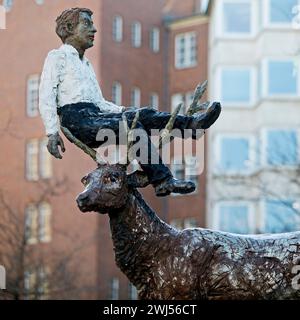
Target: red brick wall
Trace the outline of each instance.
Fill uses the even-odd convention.
[[[29,75],[41,72],[44,60],[48,51],[61,45],[60,40],[55,33],[55,18],[66,8],[70,6],[86,6],[92,8],[95,12],[94,20],[99,24],[100,8],[95,0],[71,1],[46,0],[43,6],[36,5],[34,1],[15,1],[12,10],[7,15],[7,30],[0,30],[0,50],[1,54],[0,81],[0,128],[5,128],[7,121],[11,120],[6,132],[0,132],[0,138],[2,149],[0,156],[1,173],[0,178],[1,189],[4,190],[4,195],[12,206],[18,208],[20,213],[24,215],[24,208],[28,203],[38,201],[47,181],[30,182],[25,179],[25,146],[28,139],[45,137],[44,128],[40,117],[30,118],[26,116],[26,80]],[[57,179],[67,178],[69,187],[66,193],[49,199],[53,212],[53,239],[50,244],[42,245],[42,250],[64,250],[66,254],[73,252],[77,248],[82,247],[75,256],[82,278],[81,283],[75,285],[83,286],[97,286],[98,256],[101,245],[99,237],[99,217],[95,214],[82,214],[78,209],[75,202],[75,197],[82,189],[79,178],[96,166],[83,153],[65,141],[66,145],[66,152],[62,161],[53,158],[54,176],[48,183],[53,183]],[[97,47],[100,40],[96,40],[96,46],[87,54],[98,70]],[[82,297],[97,298],[98,294],[95,290],[91,292],[84,290]]]

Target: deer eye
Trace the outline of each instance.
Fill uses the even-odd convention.
[[[113,182],[113,183],[118,181],[119,177],[119,175],[115,173],[116,174],[112,174],[110,178],[111,182]]]

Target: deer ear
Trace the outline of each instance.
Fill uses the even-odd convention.
[[[143,188],[149,185],[150,184],[148,178],[145,173],[145,172],[138,170],[131,173],[128,175],[127,176],[127,182],[129,186],[136,188]]]

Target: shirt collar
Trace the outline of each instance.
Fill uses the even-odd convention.
[[[76,48],[71,45],[67,44],[62,44],[64,45],[61,45],[60,49],[61,49],[66,52],[68,52],[74,55],[77,55],[79,59],[79,54]],[[83,57],[83,61],[85,61],[88,65],[89,63],[88,59],[84,56]]]

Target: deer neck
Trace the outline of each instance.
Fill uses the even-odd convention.
[[[110,224],[115,253],[116,262],[118,266],[127,276],[132,283],[139,289],[149,280],[149,273],[154,262],[155,258],[152,251],[160,248],[160,241],[162,236],[174,232],[172,228],[158,218],[154,211],[148,206],[139,192],[135,189],[128,193],[128,200],[124,208],[114,212],[109,212],[110,220]]]

